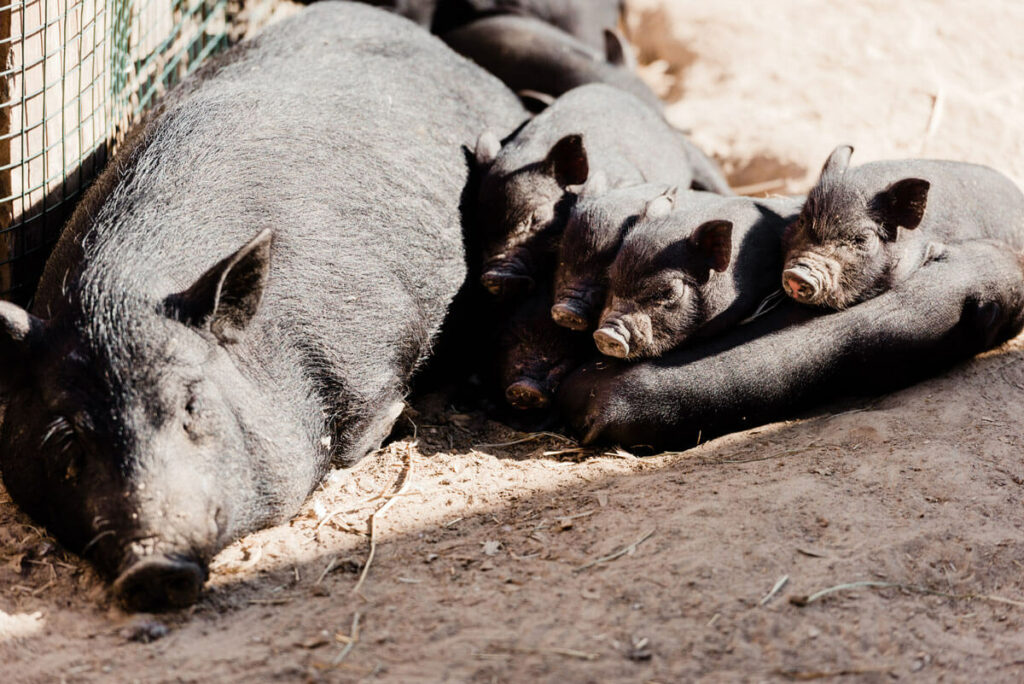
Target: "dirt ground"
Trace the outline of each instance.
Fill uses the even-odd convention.
[[[1024,464],[1020,426],[1024,417],[1024,343],[1019,340],[929,381],[893,395],[826,406],[813,415],[720,438],[684,452],[638,458],[616,449],[580,450],[562,436],[520,433],[473,413],[456,413],[442,396],[421,397],[402,419],[407,434],[352,470],[334,470],[291,524],[250,535],[216,558],[209,587],[193,610],[161,616],[126,615],[111,604],[89,567],[55,546],[0,493],[0,679],[5,682],[393,681],[398,682],[634,681],[639,682],[812,680],[1014,682],[1024,680]],[[986,163],[1024,181],[1024,5],[1010,0],[871,0],[858,3],[634,0],[627,27],[641,46],[644,73],[671,99],[670,118],[721,159],[736,183],[777,192],[804,190],[834,143],[856,144],[855,161],[925,154]],[[375,554],[360,588],[370,546],[368,519],[386,503],[376,518]]]

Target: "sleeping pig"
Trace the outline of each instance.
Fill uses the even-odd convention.
[[[784,237],[785,259],[782,280],[786,293],[799,302],[831,309],[842,309],[882,293],[907,275],[927,253],[927,241],[951,243],[984,238],[999,240],[1018,250],[1024,247],[1024,195],[1007,177],[988,167],[958,162],[930,160],[879,161],[848,169],[852,146],[839,146],[831,153],[797,220],[787,230]]]
[[[725,198],[706,193],[693,193],[686,201],[662,218],[638,223],[626,236],[609,272],[609,291],[598,329],[592,335],[598,348],[605,355],[627,359],[659,356],[696,334],[711,336],[735,325],[753,314],[768,295],[777,289],[776,278],[781,259],[781,234],[799,211],[799,201],[791,198],[757,199],[742,197]]]
[[[554,279],[554,299],[551,309],[551,318],[559,325],[573,330],[584,331],[593,328],[604,302],[608,284],[608,272],[627,233],[638,220],[647,220],[667,215],[676,200],[677,188],[656,184],[647,184],[607,190],[601,174],[597,174],[584,188],[572,210],[561,241]]]

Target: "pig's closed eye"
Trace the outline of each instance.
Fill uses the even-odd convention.
[[[676,281],[658,291],[658,293],[653,299],[654,302],[664,306],[674,304],[681,300],[686,291],[686,286],[680,282]]]

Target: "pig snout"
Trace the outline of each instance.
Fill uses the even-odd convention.
[[[550,403],[550,394],[540,383],[531,378],[520,378],[507,387],[505,393],[507,401],[515,408],[523,410],[544,408]]]
[[[480,280],[485,289],[493,295],[503,298],[519,296],[530,292],[534,286],[534,279],[529,275],[530,269],[524,259],[513,257],[493,259],[486,264]]]
[[[821,288],[815,274],[806,263],[797,263],[785,270],[783,274],[783,287],[787,294],[798,302],[807,303],[815,300]]]
[[[587,310],[584,303],[574,299],[567,299],[558,300],[551,308],[551,317],[556,324],[574,331],[585,331],[589,326],[589,318]]]
[[[560,326],[576,331],[585,331],[590,328],[595,315],[599,309],[599,300],[603,299],[604,289],[589,283],[565,283],[556,290],[555,300],[550,312],[553,321]]]
[[[630,353],[630,346],[631,334],[625,325],[619,320],[606,321],[602,323],[600,328],[594,332],[593,336],[598,350],[603,354],[617,358],[627,358]]]
[[[188,607],[196,602],[207,574],[198,563],[182,556],[158,555],[139,559],[127,567],[114,582],[113,589],[114,594],[128,610],[139,612],[155,612]]]

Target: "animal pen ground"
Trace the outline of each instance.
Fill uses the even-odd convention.
[[[946,681],[1019,681],[1024,674],[1024,541],[1021,536],[1024,346],[1018,341],[892,396],[829,405],[805,418],[719,438],[682,453],[639,458],[618,450],[581,450],[556,435],[518,433],[477,413],[456,413],[440,395],[421,398],[400,421],[406,434],[353,470],[334,470],[291,523],[245,537],[218,556],[204,598],[192,610],[157,617],[124,614],[103,597],[106,589],[84,562],[59,550],[0,493],[0,656],[6,681],[233,681],[248,680],[399,681],[658,681],[840,677],[866,682],[913,676]],[[722,162],[733,184],[779,193],[806,189],[829,150],[840,141],[856,146],[858,161],[916,155],[982,162],[1024,182],[1024,85],[1015,68],[1024,62],[1024,8],[1013,2],[864,2],[855,6],[783,0],[770,3],[633,0],[626,28],[639,47],[643,74],[673,101],[668,115]],[[369,519],[374,512],[375,553],[368,569]]]

